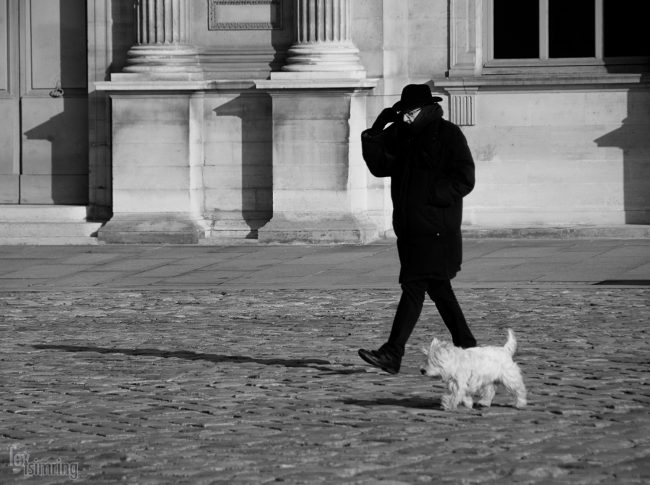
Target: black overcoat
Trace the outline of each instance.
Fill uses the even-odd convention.
[[[391,194],[393,205],[393,226],[396,236],[401,267],[399,283],[420,279],[452,279],[460,269],[462,260],[461,224],[464,196],[471,192],[475,183],[475,169],[474,162],[465,137],[457,126],[442,118],[442,110],[437,104],[423,109],[419,119],[410,126],[400,120],[382,131],[370,129],[362,133],[363,156],[370,171],[375,177],[391,177]]]

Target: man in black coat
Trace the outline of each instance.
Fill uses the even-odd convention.
[[[463,133],[456,125],[442,118],[441,98],[433,96],[427,84],[411,84],[403,89],[400,101],[391,108],[384,108],[371,128],[362,133],[363,156],[371,173],[377,177],[391,177],[391,194],[393,205],[393,222],[401,268],[399,277],[402,293],[388,341],[377,350],[359,349],[359,355],[363,360],[392,374],[398,374],[406,343],[423,309],[425,293],[433,300],[456,346],[466,348],[476,346],[476,341],[469,328],[451,286],[450,281],[460,269],[462,258],[461,226],[463,197],[470,193],[475,183],[474,162]]]

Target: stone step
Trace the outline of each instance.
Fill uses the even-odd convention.
[[[76,237],[80,236],[91,237],[101,227],[101,223],[71,222],[60,221],[42,222],[30,222],[20,221],[6,222],[0,221],[0,237],[65,237],[72,236]]]
[[[650,225],[630,224],[625,225],[605,226],[576,225],[570,226],[552,226],[520,227],[510,226],[494,227],[462,226],[463,238],[481,238],[532,239],[650,239]]]
[[[102,224],[97,222],[86,222],[86,206],[27,205],[0,205],[0,244],[10,245],[15,244],[63,245],[70,244],[96,244],[97,240],[95,236]]]
[[[57,221],[78,222],[86,222],[87,208],[83,206],[42,205],[0,205],[0,222],[41,222]]]
[[[0,246],[37,245],[49,246],[80,245],[97,245],[99,243],[96,237],[84,236],[77,236],[79,237],[69,236],[52,237],[48,236],[26,237],[8,237],[0,236]]]

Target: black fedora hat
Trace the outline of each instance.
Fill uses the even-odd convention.
[[[430,105],[442,101],[442,98],[432,95],[430,88],[427,84],[409,84],[403,88],[400,101],[399,101],[392,106],[396,111],[401,112],[408,111],[416,108]]]

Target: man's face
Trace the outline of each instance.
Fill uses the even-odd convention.
[[[417,107],[403,113],[403,121],[408,124],[412,124],[417,117],[420,113],[422,108],[418,107]]]

